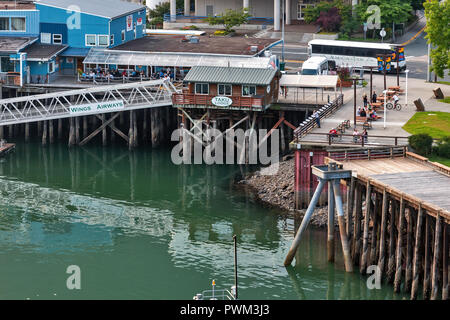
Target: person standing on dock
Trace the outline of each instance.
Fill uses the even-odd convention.
[[[319,128],[321,128],[320,121],[320,117],[318,111],[316,111],[318,110],[314,111],[313,116],[318,127]]]
[[[377,101],[377,95],[375,91],[374,90],[372,97],[372,103],[376,103]]]
[[[368,98],[366,93],[364,93],[363,98],[364,108],[366,108],[368,103]]]

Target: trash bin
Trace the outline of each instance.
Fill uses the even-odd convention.
[[[285,62],[280,62],[280,71],[284,71],[285,69]]]

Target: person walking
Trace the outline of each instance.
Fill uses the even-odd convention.
[[[368,142],[368,134],[367,129],[364,129],[362,133],[362,138],[365,144],[366,143]]]
[[[318,127],[319,128],[321,128],[320,121],[320,117],[318,111],[316,111],[318,110],[314,111],[313,116]]]
[[[372,103],[376,103],[377,101],[377,95],[375,91],[374,90],[372,97]]]
[[[366,93],[364,93],[363,98],[364,108],[366,108],[368,103],[368,98]]]

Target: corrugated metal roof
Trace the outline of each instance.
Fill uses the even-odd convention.
[[[82,48],[70,47],[60,54],[60,56],[65,57],[86,57],[88,54],[90,50],[90,48]]]
[[[186,82],[196,82],[215,83],[238,84],[261,85],[266,85],[270,84],[277,71],[271,68],[247,68],[225,67],[203,66],[195,66],[189,71],[184,80]]]
[[[283,74],[280,80],[280,86],[292,87],[303,88],[336,88],[338,79],[338,75],[303,75],[287,74]]]
[[[144,6],[136,3],[119,0],[49,0],[36,0],[35,3],[60,8],[67,10],[68,9],[73,10],[74,6],[78,6],[80,8],[80,12],[93,15],[98,16],[109,18],[114,18],[125,15],[129,13],[147,8]]]

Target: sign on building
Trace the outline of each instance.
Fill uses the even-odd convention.
[[[127,27],[127,32],[134,30],[133,29],[133,15],[128,15],[126,19]]]
[[[233,100],[227,97],[221,96],[217,96],[212,99],[212,104],[216,106],[223,107],[227,107],[231,105]]]

